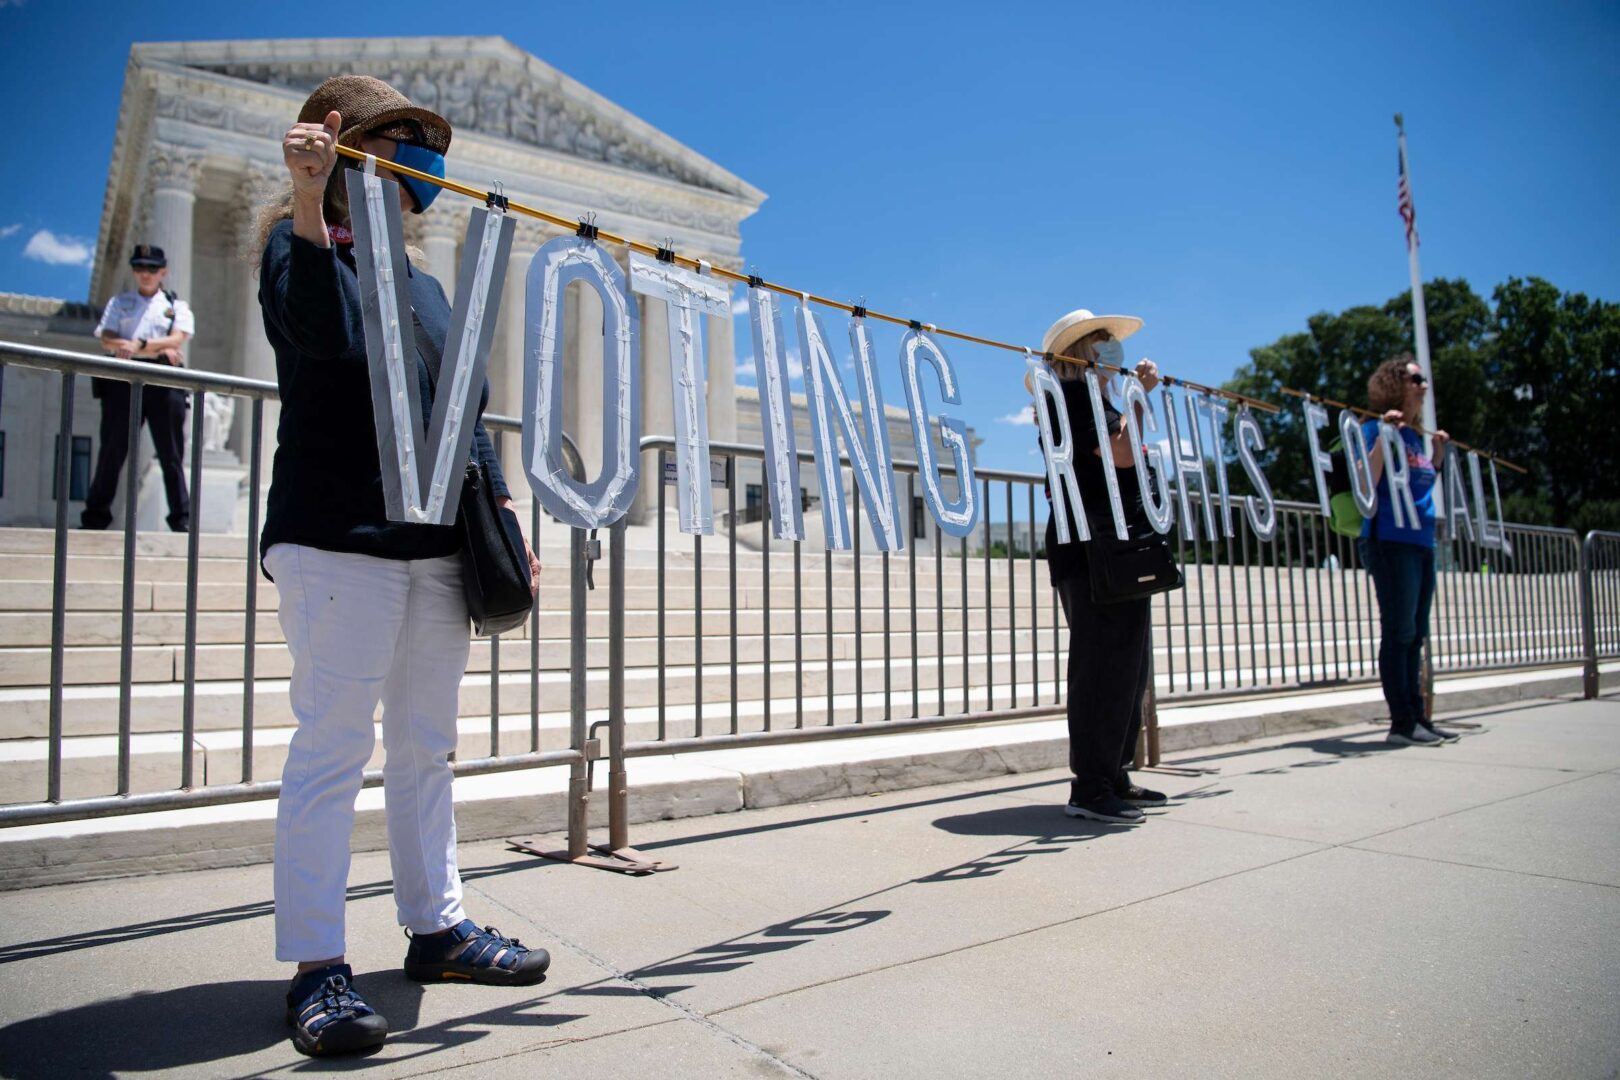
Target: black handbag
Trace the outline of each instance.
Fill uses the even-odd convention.
[[[531,589],[530,568],[518,519],[512,510],[498,506],[487,464],[477,461],[476,451],[467,464],[458,509],[456,526],[462,532],[463,584],[468,612],[478,636],[495,636],[521,626],[529,617],[536,599]],[[443,355],[413,309],[412,316],[417,347],[426,362],[432,387],[435,391]]]
[[[1103,529],[1093,524],[1091,541],[1087,546],[1090,586],[1093,601],[1100,604],[1118,603],[1141,599],[1183,587],[1183,576],[1172,555],[1167,542],[1146,521],[1129,523],[1126,540],[1119,539],[1110,520]]]

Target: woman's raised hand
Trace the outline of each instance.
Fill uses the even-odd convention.
[[[1136,377],[1141,381],[1145,390],[1151,392],[1161,381],[1156,364],[1149,359],[1144,358],[1138,362],[1135,368]]]
[[[1383,414],[1382,419],[1384,423],[1399,427],[1404,423],[1404,415],[1401,409],[1390,409]]]
[[[323,124],[297,123],[290,128],[283,139],[284,161],[290,173],[296,195],[318,200],[322,198],[337,159],[335,148],[337,138],[341,130],[341,116],[336,110],[327,115]]]

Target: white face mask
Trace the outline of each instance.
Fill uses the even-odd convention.
[[[1094,348],[1098,362],[1122,368],[1124,364],[1124,356],[1122,344],[1116,340],[1110,339],[1095,343]]]

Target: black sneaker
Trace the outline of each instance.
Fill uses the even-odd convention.
[[[1459,741],[1461,736],[1458,732],[1448,729],[1437,728],[1431,721],[1423,720],[1418,722],[1418,726],[1423,730],[1437,737],[1445,742],[1452,742]]]
[[[293,1029],[292,1041],[299,1051],[312,1057],[362,1052],[381,1045],[388,1032],[388,1023],[363,1000],[353,986],[351,968],[347,965],[335,965],[297,975],[287,996],[287,1022]]]
[[[1409,731],[1404,731],[1392,729],[1386,737],[1386,742],[1394,745],[1435,747],[1444,745],[1445,740],[1421,726],[1416,726]]]
[[[1124,788],[1116,790],[1117,796],[1122,800],[1136,807],[1151,806],[1162,806],[1168,803],[1168,798],[1164,793],[1144,788],[1135,784],[1130,784]]]
[[[1070,817],[1110,823],[1133,824],[1141,822],[1145,816],[1140,810],[1112,793],[1106,793],[1082,804],[1071,800],[1065,807],[1065,813]]]
[[[546,949],[523,947],[516,938],[507,938],[492,927],[479,928],[471,919],[465,919],[458,925],[438,934],[412,936],[404,966],[406,976],[419,982],[464,981],[489,985],[524,986],[542,982],[550,962]]]

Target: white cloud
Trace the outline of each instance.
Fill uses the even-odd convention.
[[[1035,427],[1035,419],[1031,409],[1023,409],[1012,413],[997,417],[995,422],[1017,427]]]
[[[24,250],[24,256],[55,266],[89,266],[92,258],[92,249],[89,243],[69,237],[59,237],[48,230],[42,228],[29,239]]]
[[[0,238],[8,238],[16,234],[23,228],[20,223],[0,227]]]
[[[749,301],[746,295],[732,299],[731,312],[734,317],[746,315],[749,313]]]
[[[738,379],[752,382],[757,379],[757,366],[753,356],[749,355],[745,357],[739,357],[736,362],[736,375]]]

